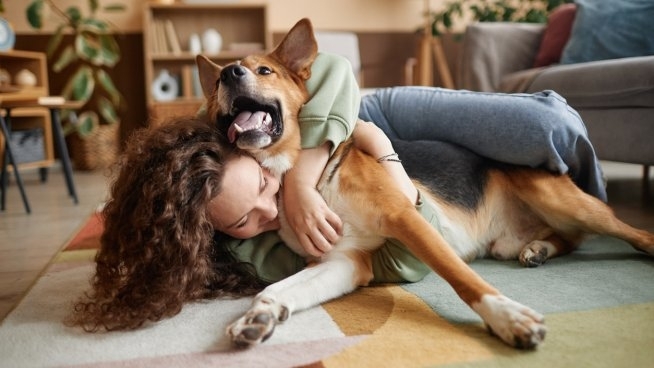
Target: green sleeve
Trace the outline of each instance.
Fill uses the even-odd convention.
[[[427,274],[431,272],[430,268],[412,254],[405,246],[395,239],[387,239],[384,245],[374,253],[372,261],[374,278],[373,282],[383,283],[416,282],[422,280]],[[421,194],[416,208],[422,216],[435,228],[439,228],[438,218],[432,203],[423,199]]]
[[[227,245],[235,257],[240,261],[250,263],[255,267],[258,277],[265,282],[272,283],[279,281],[296,273],[305,268],[306,264],[304,259],[285,245],[276,232],[267,232],[250,239],[242,240],[235,239],[229,240]]]
[[[305,84],[311,99],[303,106],[299,114],[302,148],[313,148],[321,145],[326,142],[332,142],[331,155],[337,146],[351,135],[358,118],[361,97],[357,83],[349,61],[343,57],[337,55],[325,53],[319,53],[311,69],[311,77]]]

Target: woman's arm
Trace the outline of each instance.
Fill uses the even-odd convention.
[[[342,230],[342,223],[338,215],[329,208],[316,188],[319,179],[329,158],[331,143],[325,143],[318,147],[303,150],[296,164],[285,175],[282,188],[283,192],[283,205],[289,225],[294,229],[297,237],[304,249],[313,256],[318,257],[332,249],[332,244],[336,243],[340,238]]]
[[[300,127],[302,150],[298,162],[285,176],[283,190],[284,195],[283,203],[285,212],[290,225],[306,252],[314,256],[320,256],[331,249],[333,244],[340,238],[342,224],[337,215],[329,209],[321,195],[316,191],[316,186],[331,152],[342,142],[350,136],[357,120],[360,98],[359,89],[348,60],[338,55],[320,53],[312,66],[312,76],[305,84],[311,99],[302,107],[298,117]]]
[[[353,135],[355,146],[369,155],[377,159],[387,172],[395,181],[400,187],[402,191],[412,203],[416,203],[418,198],[418,192],[405,170],[399,157],[395,153],[391,142],[381,129],[372,123],[366,122],[359,120],[354,130]]]

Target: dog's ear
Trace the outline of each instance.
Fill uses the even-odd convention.
[[[309,19],[305,18],[297,22],[271,54],[275,58],[292,71],[305,80],[309,79],[311,72],[311,67],[317,55],[317,42],[314,35],[312,25]]]
[[[199,77],[201,86],[204,94],[207,99],[215,92],[217,86],[217,82],[220,77],[222,67],[214,63],[207,57],[200,54],[196,56],[196,63],[198,67]]]

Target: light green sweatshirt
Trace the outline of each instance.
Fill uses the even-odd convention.
[[[360,99],[359,88],[356,82],[349,62],[344,58],[333,54],[319,53],[312,67],[311,78],[305,83],[311,98],[303,107],[299,114],[302,148],[316,147],[328,141],[332,143],[332,151],[351,135],[358,118]],[[268,232],[246,240],[230,239],[226,245],[237,259],[250,263],[255,267],[258,277],[267,282],[275,282],[300,271],[306,266],[305,260],[286,246],[275,232]],[[393,239],[389,239],[373,256],[373,264],[374,282],[413,282],[421,280],[430,270],[401,244]],[[420,200],[416,208],[433,226],[438,226],[437,218],[429,202]]]

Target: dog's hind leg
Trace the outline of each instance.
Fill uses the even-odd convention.
[[[266,288],[254,298],[252,305],[246,313],[227,328],[227,333],[236,345],[242,347],[249,347],[263,342],[271,336],[276,325],[287,320],[295,312],[304,310],[353,291],[357,286],[366,285],[372,278],[370,255],[366,253],[360,253],[350,256],[334,250],[329,256],[328,260],[303,270]]]
[[[512,192],[557,233],[567,240],[568,246],[574,248],[582,238],[584,234],[591,234],[608,235],[625,240],[635,248],[648,254],[654,255],[654,234],[633,227],[619,220],[608,206],[598,199],[585,193],[574,184],[568,176],[556,176],[543,171],[523,170],[514,170],[506,173],[512,187]],[[563,253],[572,250],[563,248]],[[549,254],[549,258],[558,254]]]

